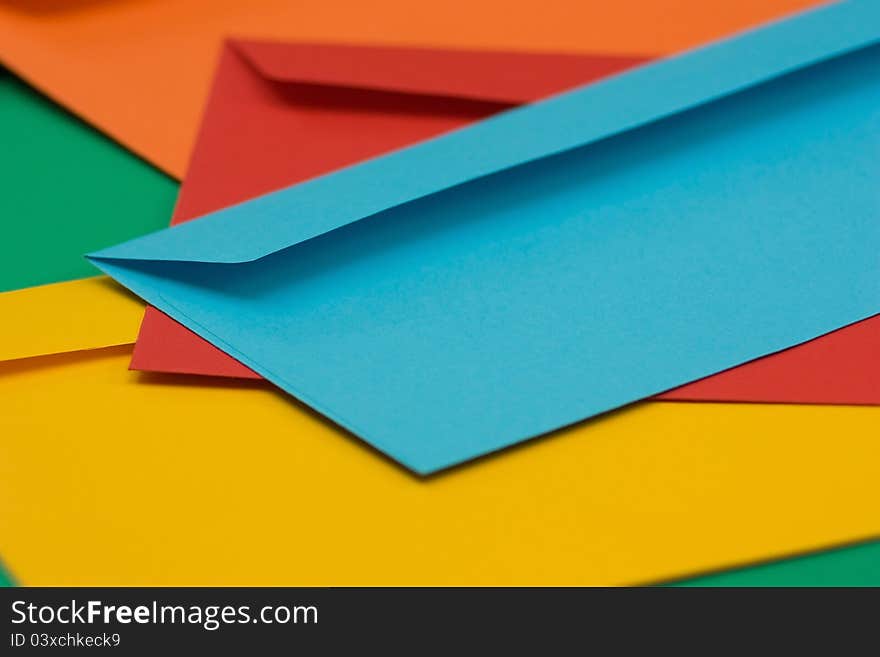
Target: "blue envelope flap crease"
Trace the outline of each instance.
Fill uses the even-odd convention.
[[[880,3],[855,1],[816,10],[698,51],[551,99],[425,143],[96,254],[96,264],[142,297],[299,399],[418,473],[431,473],[827,333],[880,312],[880,193],[877,188],[880,129]],[[606,96],[621,103],[613,84],[630,86],[635,73],[640,91],[627,90],[641,106],[616,122],[594,106]],[[678,89],[664,67],[687,74]],[[505,153],[485,153],[486,144],[508,143]],[[566,120],[547,127],[545,118],[564,114]],[[744,72],[729,74],[730,61],[740,62]]]

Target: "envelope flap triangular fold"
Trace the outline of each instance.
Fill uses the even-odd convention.
[[[91,259],[148,260],[212,263],[241,263],[256,260],[394,207],[515,167],[594,143],[759,85],[781,76],[870,45],[880,40],[880,5],[870,0],[852,0],[820,9],[672,58],[649,64],[530,106],[515,109],[446,135],[401,150],[211,214],[205,217],[92,254]],[[428,175],[421,166],[425,160],[433,162]],[[246,222],[238,215],[245,206],[250,216]]]
[[[558,83],[557,93],[645,63],[646,58],[632,55],[518,53],[320,44],[227,41],[220,55],[198,138],[171,223],[176,225],[227,207],[413,144],[485,118],[511,107],[511,103],[452,95],[463,91],[458,79],[464,76],[476,87],[468,92],[499,96],[499,87],[510,97],[532,102],[548,94],[547,81]],[[258,375],[151,307],[147,309],[131,362],[134,369],[205,374],[254,378]],[[381,82],[396,89],[417,82],[423,94],[363,86]],[[381,60],[393,59],[417,63],[419,76],[414,82],[406,66],[377,60],[377,49]]]
[[[309,84],[487,101],[508,104],[518,104],[532,101],[581,84],[586,79],[594,79],[617,72],[621,67],[643,61],[644,57],[550,53],[526,53],[308,43],[292,43],[240,40],[227,42],[264,77],[275,82]]]
[[[474,458],[809,340],[876,314],[880,300],[876,253],[880,245],[880,199],[866,182],[875,178],[880,82],[873,74],[880,58],[880,5],[854,0],[828,7],[502,115],[100,253],[94,259],[102,269],[182,324],[327,417],[419,473],[429,473]]]
[[[377,47],[342,45],[228,41],[221,52],[200,131],[171,224],[178,224],[445,133],[510,108],[512,102],[452,95],[462,74],[474,80],[473,70],[480,71],[479,82],[486,90],[498,89],[502,66],[517,73],[502,80],[505,90],[530,102],[547,94],[546,80],[560,81],[558,92],[635,66],[647,60],[638,56],[560,55],[383,48],[383,59],[409,60],[420,55],[420,94],[365,86],[379,81],[392,82],[396,73],[388,62],[380,71],[370,56]],[[350,69],[363,60],[369,60],[369,68],[354,77]],[[407,86],[409,74],[404,70],[400,86]]]

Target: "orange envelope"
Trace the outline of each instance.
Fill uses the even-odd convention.
[[[220,44],[227,35],[244,35],[283,40],[403,44],[501,50],[565,51],[574,53],[663,54],[682,50],[802,9],[822,4],[822,0],[742,0],[720,3],[701,0],[620,0],[613,2],[574,0],[544,0],[540,3],[503,0],[449,0],[417,6],[402,0],[299,0],[174,0],[7,0],[0,4],[0,59],[2,63],[151,162],[180,179],[184,172]]]

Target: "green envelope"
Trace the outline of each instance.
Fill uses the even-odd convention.
[[[0,587],[5,587],[14,586],[14,582],[8,573],[4,570],[2,562],[0,564]]]
[[[745,568],[717,573],[676,583],[672,586],[689,587],[747,587],[764,586],[768,587],[815,586],[880,586],[880,542],[871,542]]]
[[[0,142],[3,146],[0,161],[0,177],[3,181],[3,192],[0,196],[0,226],[0,292],[97,275],[98,271],[81,256],[86,252],[165,227],[173,210],[178,184],[29,87],[7,71],[0,69]]]

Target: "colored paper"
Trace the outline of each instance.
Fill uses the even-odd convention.
[[[0,563],[0,587],[9,587],[15,585],[12,579],[2,566]]]
[[[789,587],[794,586],[853,586],[857,587],[880,586],[880,542],[870,542],[827,551],[735,570],[715,573],[673,584],[674,586],[693,587],[721,586],[730,587],[759,586]]]
[[[2,293],[0,299],[0,361],[105,347],[132,343],[137,335],[138,327],[144,312],[144,303],[107,277],[100,276]]]
[[[5,71],[0,71],[0,174],[5,182],[0,200],[0,215],[3,219],[3,237],[0,246],[0,360],[131,343],[136,336],[144,304],[104,277],[83,256],[84,252],[163,227],[172,209],[177,186],[172,180],[54,104]]]
[[[8,73],[0,69],[0,175],[3,181],[3,192],[0,196],[0,215],[3,219],[3,232],[0,241],[0,292],[97,275],[98,271],[82,256],[86,252],[158,229],[165,225],[173,207],[176,185],[167,177],[41,96]]]
[[[645,58],[599,55],[528,54],[230,41],[222,53],[199,136],[172,223],[179,223],[451,130],[509,108],[643,63]],[[131,365],[142,370],[255,378],[259,375],[151,307],[146,313]]]
[[[794,403],[841,404],[880,404],[880,317],[875,316],[800,345],[662,394],[659,399],[686,401],[758,401]]]
[[[876,536],[880,531],[876,502],[880,488],[880,443],[876,438],[880,408],[729,404],[641,404],[482,461],[426,479],[416,478],[262,382],[240,385],[127,371],[129,348],[116,348],[0,364],[4,438],[0,443],[0,556],[23,585],[504,585],[624,584],[662,581]]]
[[[179,178],[184,174],[221,41],[231,34],[282,40],[426,45],[481,49],[664,54],[697,45],[800,9],[820,4],[823,0],[743,0],[712,4],[701,0],[619,0],[615,2],[584,2],[580,0],[546,0],[539,5],[505,0],[444,0],[413,12],[412,3],[401,0],[297,0],[185,0],[144,2],[16,0],[0,3],[0,61],[140,155]]]
[[[674,52],[821,2],[817,0],[747,0],[718,7],[694,0],[633,0],[615,3],[586,3],[569,0],[545,3],[537,14],[529,6],[490,1],[455,0],[433,7],[429,19],[394,0],[367,4],[345,0],[291,5],[285,0],[255,0],[246,4],[229,0],[181,0],[173,3],[87,2],[46,3],[39,0],[19,0],[0,4],[0,60],[116,140],[180,178],[188,160],[220,43],[230,33],[303,40],[434,44],[462,48],[538,50],[621,54]],[[128,222],[162,193],[169,209],[174,191],[155,191],[162,179],[146,167],[136,190],[127,184],[104,191],[113,197],[117,188],[124,199],[139,198],[148,202],[133,208],[124,200]],[[68,167],[59,176],[77,178],[90,171],[101,174],[80,182],[79,189],[92,189],[99,181],[113,178],[133,165],[101,167],[91,158],[89,167]],[[43,250],[25,266],[18,252],[13,277],[36,274],[29,284],[49,282],[34,265],[40,258],[46,265],[51,248]],[[78,257],[89,247],[76,247],[73,261],[67,256],[56,261],[82,271],[64,278],[90,275],[94,271]],[[103,305],[107,316],[120,304],[114,300],[101,301],[89,294],[98,306],[82,310],[90,317]],[[134,334],[127,328],[112,339],[116,344],[131,342]],[[81,344],[65,340],[66,348],[92,348],[91,339]],[[92,199],[90,206],[100,214],[106,203]],[[227,359],[233,373],[247,369]],[[38,197],[39,205],[51,201],[52,197]],[[24,132],[6,136],[20,141]],[[126,318],[109,323],[128,326]],[[0,296],[0,314],[7,315]],[[54,162],[51,154],[40,163]]]
[[[782,586],[880,586],[880,543],[871,542],[804,555],[757,565],[729,570],[675,582],[668,585],[678,587],[709,587]],[[15,586],[14,579],[0,567],[0,586]]]
[[[880,63],[880,5],[856,0],[811,12],[691,53],[642,67],[410,147],[103,251],[94,257],[99,266],[150,303],[334,421],[418,473],[433,472],[804,341],[875,314],[880,304],[876,254],[880,245],[880,198],[866,181],[875,176],[880,83],[872,73]]]
[[[230,41],[222,54],[191,162],[172,223],[178,223],[315,176],[451,128],[552,90],[555,83],[561,88],[638,63],[638,59],[597,55],[572,57],[541,55]],[[872,318],[789,349],[660,395],[660,399],[862,404],[880,403],[880,318]],[[139,370],[254,378],[259,375],[154,308],[147,309],[130,366]]]

